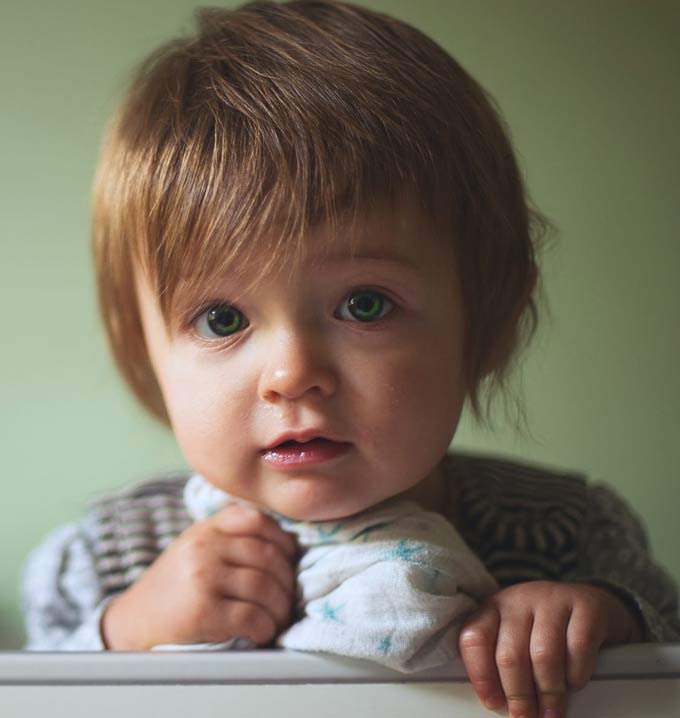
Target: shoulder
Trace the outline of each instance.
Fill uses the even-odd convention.
[[[136,482],[118,489],[94,497],[89,503],[90,509],[94,511],[114,511],[129,505],[142,506],[182,505],[184,487],[190,476],[190,472],[170,472],[157,475],[145,480]]]
[[[183,502],[184,487],[190,475],[187,471],[157,475],[149,479],[94,498],[89,503],[89,511],[79,525],[87,540],[97,574],[106,596],[124,590],[135,581],[168,545],[193,523]]]
[[[445,456],[443,467],[446,478],[456,489],[453,509],[457,526],[466,541],[503,584],[521,580],[556,579],[572,570],[577,561],[582,539],[582,530],[588,516],[590,489],[584,475],[493,456],[457,453]]]
[[[450,453],[445,456],[443,463],[444,471],[449,481],[454,482],[461,500],[470,505],[480,502],[498,504],[510,510],[514,508],[524,511],[542,510],[547,506],[559,504],[577,512],[586,508],[589,486],[583,474],[495,456],[467,453]]]
[[[31,645],[62,645],[57,643],[44,643],[45,636],[53,630],[60,634],[67,630],[75,630],[86,616],[104,600],[124,590],[138,578],[169,543],[192,523],[183,503],[183,488],[188,478],[187,472],[162,475],[98,497],[90,502],[89,510],[82,518],[52,530],[28,556],[22,572],[21,587],[23,609]]]

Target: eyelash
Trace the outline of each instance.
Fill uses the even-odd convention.
[[[236,305],[224,300],[214,300],[203,304],[197,311],[190,313],[183,323],[197,340],[212,346],[218,343],[230,342],[250,325],[245,315]],[[207,337],[197,332],[197,323],[208,311],[220,307],[226,307],[237,310],[246,323],[232,334],[224,336]],[[339,307],[344,307],[353,296],[363,294],[371,294],[379,296],[383,303],[383,307],[387,305],[387,311],[373,321],[367,321],[344,319],[347,321],[364,326],[368,328],[385,320],[398,309],[397,303],[385,291],[364,287],[359,287],[346,294]],[[338,318],[339,309],[333,316]]]

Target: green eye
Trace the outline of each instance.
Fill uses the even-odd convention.
[[[232,335],[241,329],[247,324],[244,316],[236,307],[226,304],[221,305],[215,305],[204,312],[199,316],[196,322],[196,329],[199,334],[206,338],[227,337]]]
[[[347,310],[349,317],[341,310],[341,317],[347,319],[353,319],[362,322],[372,322],[382,318],[392,310],[393,306],[392,302],[382,294],[378,292],[367,290],[360,290],[351,293],[342,308]]]

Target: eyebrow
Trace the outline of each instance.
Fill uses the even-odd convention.
[[[394,252],[369,249],[361,253],[353,254],[334,252],[325,253],[315,258],[314,262],[325,263],[349,264],[354,261],[377,262],[387,262],[396,266],[401,270],[405,270],[411,274],[420,273],[422,269],[415,262],[406,257]],[[175,310],[181,314],[196,303],[195,297],[191,295],[187,296],[182,292],[177,291],[175,301]],[[204,296],[210,296],[209,290]]]
[[[356,260],[363,261],[375,261],[388,262],[396,264],[411,271],[419,271],[420,267],[410,259],[394,252],[370,251],[370,250],[363,253],[351,254],[330,253],[321,256],[320,260],[341,263],[348,263]]]

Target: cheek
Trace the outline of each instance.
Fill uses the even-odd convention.
[[[422,351],[406,353],[385,364],[384,370],[376,374],[374,385],[377,389],[370,424],[371,442],[382,450],[420,456],[433,453],[435,462],[446,449],[456,428],[464,400],[458,348],[453,346],[447,351],[430,352]]]
[[[453,364],[448,364],[441,362],[426,362],[424,367],[420,364],[414,368],[409,383],[409,401],[405,403],[404,409],[412,415],[409,430],[414,439],[418,439],[423,444],[433,442],[437,445],[444,444],[444,449],[448,446],[455,430],[461,411],[463,398],[460,385],[458,367]]]
[[[216,460],[232,443],[231,438],[239,428],[244,426],[247,419],[244,396],[245,390],[235,379],[231,380],[221,372],[204,367],[198,367],[192,362],[180,360],[165,367],[161,383],[175,436],[187,459],[195,470],[200,471],[199,465]]]

